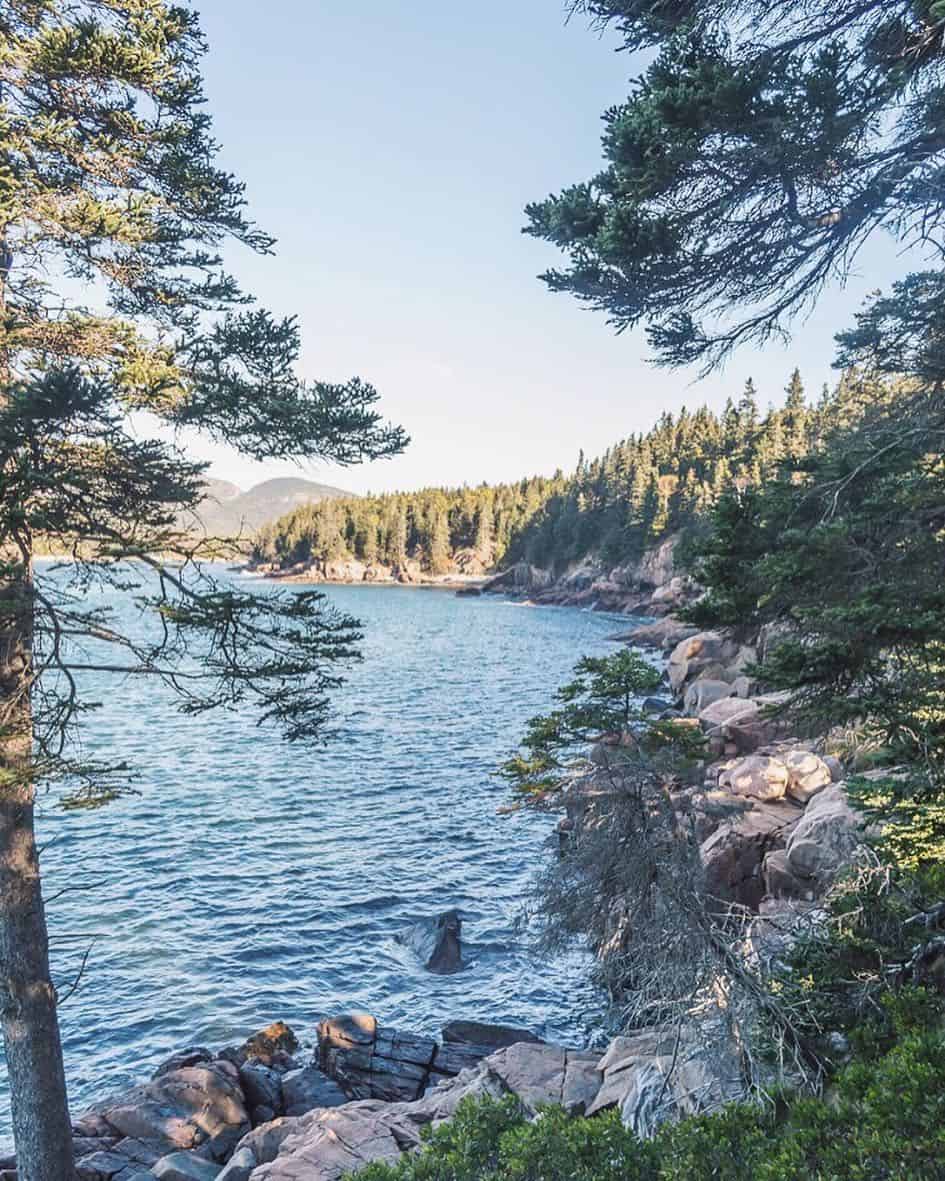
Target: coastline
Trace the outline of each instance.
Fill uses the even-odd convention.
[[[97,1102],[74,1122],[75,1149],[81,1176],[89,1181],[291,1181],[304,1163],[312,1181],[335,1181],[375,1160],[395,1161],[420,1144],[420,1129],[452,1116],[461,1100],[500,1092],[515,1096],[531,1119],[548,1103],[558,1103],[573,1117],[618,1108],[624,1123],[645,1139],[663,1122],[744,1099],[743,1088],[732,1081],[733,1048],[694,1016],[682,1032],[652,1025],[608,1040],[606,1047],[569,1047],[544,1041],[528,1028],[449,1020],[437,1037],[383,1025],[373,1015],[348,1011],[319,1021],[314,1052],[303,1051],[293,1031],[280,1020],[238,1046],[214,1050],[188,1045],[158,1067],[149,1081]],[[618,638],[661,651],[677,718],[691,719],[706,735],[709,757],[704,781],[675,793],[672,806],[701,830],[703,860],[715,894],[758,916],[751,928],[755,947],[767,946],[766,922],[815,904],[825,885],[855,847],[857,823],[844,801],[844,767],[816,741],[801,742],[758,711],[766,696],[753,696],[742,669],[753,655],[720,633],[697,633],[670,615]],[[574,786],[558,831],[567,834],[596,821],[605,798],[596,790],[603,765]],[[706,809],[706,800],[729,796],[734,813],[721,817]],[[817,854],[818,877],[803,877],[800,853],[809,860],[812,847]],[[0,1181],[14,1181],[13,1158],[0,1158]],[[662,1072],[669,1053],[681,1066],[671,1077]],[[706,676],[724,665],[726,684]],[[827,816],[832,820],[829,832],[820,831]]]
[[[571,606],[614,614],[666,617],[690,600],[698,590],[690,578],[678,572],[675,563],[677,536],[670,536],[644,552],[635,560],[614,567],[592,557],[559,570],[542,568],[522,561],[500,570],[489,570],[481,560],[469,561],[463,567],[441,575],[426,572],[416,558],[397,566],[354,559],[322,559],[281,568],[272,564],[249,561],[238,568],[245,573],[291,584],[312,585],[373,585],[419,587],[448,590],[460,595],[497,594],[542,605]]]

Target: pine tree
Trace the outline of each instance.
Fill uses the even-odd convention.
[[[803,457],[809,447],[808,430],[808,420],[809,416],[804,389],[799,369],[794,369],[787,388],[783,415],[784,435],[784,444],[786,455],[791,461],[796,461]]]
[[[474,546],[476,552],[484,562],[491,562],[494,552],[494,543],[492,513],[492,503],[487,503],[479,507],[476,513],[476,528]]]
[[[650,472],[642,509],[642,525],[645,538],[647,542],[654,540],[662,536],[667,527],[669,518],[668,507],[668,497],[657,470],[653,468]]]
[[[756,0],[731,0],[706,6],[657,0],[579,0],[572,6],[611,26],[629,51],[646,50],[646,68],[627,100],[605,113],[604,165],[592,179],[527,207],[528,232],[559,247],[568,264],[543,276],[547,284],[605,312],[618,330],[643,324],[661,361],[713,365],[745,341],[761,343],[788,327],[792,316],[807,310],[829,277],[849,274],[865,242],[880,228],[910,242],[917,233],[930,242],[941,227],[940,173],[943,154],[941,127],[945,96],[943,11],[940,0],[821,0],[774,5]],[[874,338],[903,354],[888,326],[900,323],[914,341],[931,341],[945,302],[945,269],[935,252],[934,268],[898,283],[873,320]],[[922,348],[907,351],[918,361]]]
[[[198,559],[226,553],[180,525],[203,497],[203,470],[170,445],[139,438],[128,417],[144,410],[173,426],[197,428],[257,459],[286,455],[351,462],[400,451],[406,437],[378,420],[373,389],[362,383],[302,385],[295,375],[299,341],[296,324],[252,307],[222,264],[221,249],[227,240],[267,254],[273,241],[246,219],[241,183],[217,167],[198,69],[205,45],[194,13],[160,0],[15,0],[0,16],[0,260],[0,999],[20,1181],[73,1181],[72,1139],[34,831],[36,785],[52,774],[66,780],[81,803],[97,803],[120,789],[115,766],[89,767],[61,755],[74,725],[91,725],[82,698],[68,691],[82,660],[60,636],[92,634],[115,653],[103,669],[162,677],[166,683],[199,652],[199,671],[188,683],[191,709],[249,700],[294,738],[318,731],[339,673],[330,662],[356,654],[357,622],[333,612],[316,593],[261,595],[216,582]],[[164,642],[146,650],[72,591],[92,584],[135,592],[162,622]],[[32,568],[37,543],[74,554],[73,587]]]
[[[395,504],[392,516],[392,521],[388,532],[385,550],[385,560],[393,566],[402,567],[407,558],[407,514],[406,507],[399,499]]]
[[[433,513],[429,528],[429,532],[426,545],[426,559],[429,570],[434,574],[444,574],[450,570],[452,552],[447,513],[443,507],[437,507]]]
[[[743,442],[750,442],[758,428],[759,414],[757,394],[753,380],[750,376],[746,381],[737,409],[739,429]]]

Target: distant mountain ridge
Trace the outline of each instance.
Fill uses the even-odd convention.
[[[197,510],[197,516],[207,535],[215,537],[243,537],[249,539],[258,529],[301,506],[333,498],[351,498],[353,494],[342,489],[300,478],[285,477],[266,480],[245,491],[231,482],[211,478],[206,481],[207,493]]]

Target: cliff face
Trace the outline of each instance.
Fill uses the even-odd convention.
[[[674,560],[678,536],[669,536],[635,560],[615,566],[606,565],[598,558],[589,558],[568,568],[561,575],[524,563],[519,563],[489,580],[483,587],[484,591],[520,595],[539,603],[583,606],[605,611],[665,615],[691,597],[694,588],[690,579],[677,571]]]

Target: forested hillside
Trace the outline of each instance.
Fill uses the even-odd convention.
[[[412,559],[419,562],[423,570],[432,574],[447,574],[459,564],[485,570],[504,557],[513,542],[553,496],[564,492],[569,482],[560,472],[551,478],[535,477],[512,484],[447,489],[443,488],[328,501],[302,507],[259,531],[253,553],[254,561],[289,567],[312,562],[351,559],[397,567]]]
[[[419,491],[330,501],[301,507],[258,533],[254,561],[286,567],[338,559],[399,566],[409,559],[417,560],[425,572],[442,575],[458,568],[488,569],[522,560],[557,571],[592,554],[611,566],[634,558],[666,534],[691,525],[716,504],[727,488],[761,485],[773,477],[781,464],[803,458],[830,423],[842,417],[855,400],[855,382],[848,376],[814,405],[807,400],[800,373],[795,369],[777,407],[761,411],[758,394],[750,378],[738,399],[730,399],[720,415],[707,408],[662,415],[652,430],[620,441],[601,456],[589,461],[581,454],[574,474],[527,478],[516,484]]]

